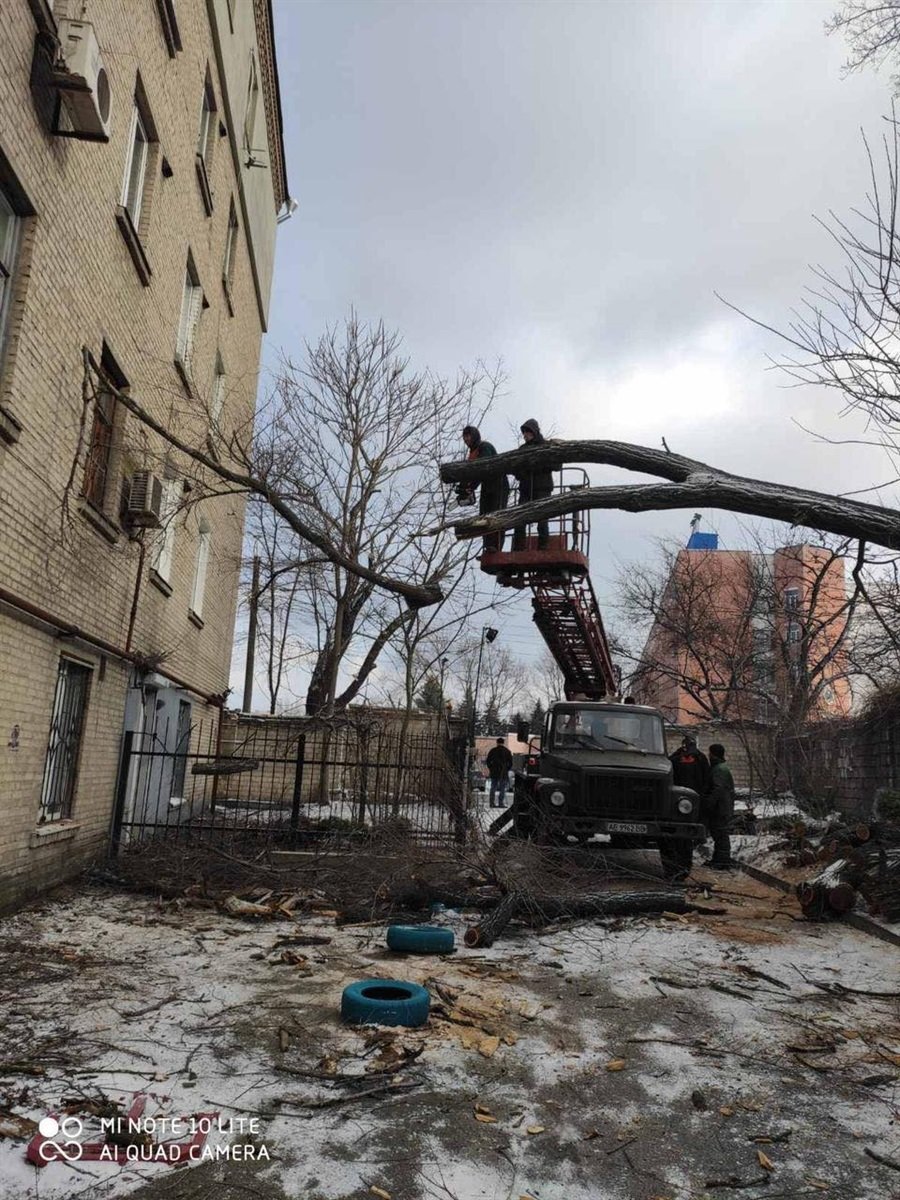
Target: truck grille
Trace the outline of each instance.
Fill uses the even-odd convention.
[[[584,794],[586,806],[592,815],[601,815],[633,819],[640,818],[658,818],[666,815],[663,789],[658,782],[652,780],[623,778],[619,776],[588,776],[584,781]]]

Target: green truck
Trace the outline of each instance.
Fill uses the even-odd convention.
[[[522,771],[516,772],[513,805],[489,827],[494,834],[511,824],[508,835],[548,844],[584,844],[597,835],[607,835],[613,848],[657,847],[666,879],[682,879],[690,872],[694,844],[707,837],[701,818],[701,798],[693,790],[673,784],[673,768],[666,752],[664,722],[661,713],[653,707],[602,701],[566,701],[553,704],[546,715],[539,752],[531,756]]]

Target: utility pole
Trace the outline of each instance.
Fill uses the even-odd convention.
[[[254,553],[252,564],[252,573],[249,603],[248,640],[246,660],[242,711],[248,714],[251,710],[254,678],[258,607],[260,584],[260,557]]]

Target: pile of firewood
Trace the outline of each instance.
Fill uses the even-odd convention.
[[[900,826],[886,822],[826,828],[817,846],[808,841],[805,830],[796,840],[807,844],[799,846],[785,860],[787,865],[812,865],[816,860],[826,865],[817,875],[797,885],[796,892],[804,915],[810,920],[825,920],[843,915],[856,907],[858,896],[862,896],[871,914],[892,921],[900,921]]]

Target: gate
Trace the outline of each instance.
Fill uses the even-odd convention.
[[[355,844],[370,838],[393,836],[431,843],[460,842],[466,838],[466,820],[460,747],[438,730],[402,732],[399,724],[342,720],[327,723],[313,718],[233,718],[187,727],[181,710],[178,731],[156,725],[125,734],[112,835],[114,848],[152,837],[193,838],[226,838],[300,846]]]

